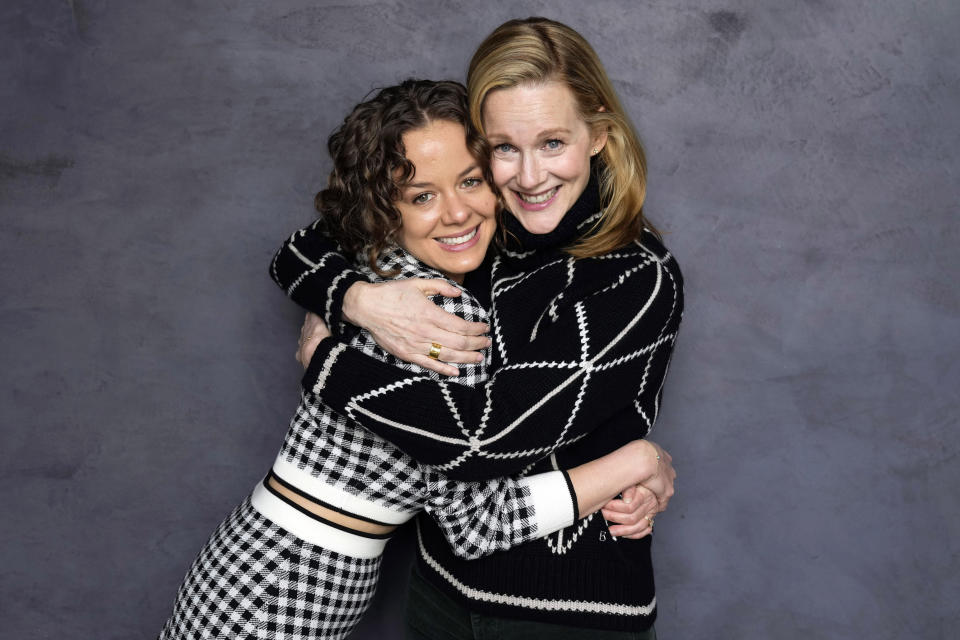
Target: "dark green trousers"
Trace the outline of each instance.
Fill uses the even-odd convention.
[[[499,618],[471,612],[452,600],[425,580],[415,568],[411,573],[406,612],[406,639],[411,640],[554,640],[560,639],[581,640],[656,640],[656,634],[653,628],[642,632],[631,632],[596,630],[525,620]]]

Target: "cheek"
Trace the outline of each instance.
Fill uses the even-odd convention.
[[[492,218],[496,215],[497,199],[492,190],[488,189],[484,189],[473,201],[473,209],[480,215],[485,218]]]
[[[589,178],[590,167],[589,156],[583,157],[579,154],[565,156],[563,164],[557,166],[557,173],[563,178],[571,182],[578,182],[582,181],[585,183]]]
[[[497,186],[502,189],[510,180],[513,174],[512,166],[511,162],[494,158],[491,161],[490,166],[494,181]]]
[[[417,214],[402,212],[401,219],[402,225],[397,235],[397,243],[408,250],[413,246],[427,238],[429,232],[433,225],[430,221],[428,216]]]

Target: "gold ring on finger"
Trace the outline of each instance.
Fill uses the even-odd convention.
[[[438,343],[434,342],[431,344],[431,348],[428,353],[428,356],[430,359],[437,360],[439,356],[442,345]]]

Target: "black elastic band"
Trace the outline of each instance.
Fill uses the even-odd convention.
[[[275,479],[278,483],[294,492],[341,514],[383,526],[398,526],[378,522],[338,509],[332,508],[294,488],[271,472],[263,480],[263,486],[272,494],[310,518],[327,525],[355,535],[375,539],[387,539],[391,537],[393,532],[377,534],[357,530],[327,519],[305,508],[280,492],[270,485],[269,478]]]
[[[573,513],[574,522],[579,519],[579,505],[575,489],[567,471],[565,470],[560,470],[565,480],[572,500],[574,512]]]

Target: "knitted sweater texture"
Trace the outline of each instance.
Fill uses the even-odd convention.
[[[357,353],[335,338],[322,341],[303,379],[304,388],[321,396],[326,404],[392,442],[408,454],[456,479],[478,479],[566,468],[591,460],[649,432],[657,417],[662,389],[683,310],[682,277],[676,261],[653,234],[646,231],[635,242],[599,257],[575,260],[562,251],[592,226],[601,210],[594,178],[551,237],[531,238],[515,223],[510,230],[518,246],[500,250],[491,264],[491,318],[493,343],[488,382],[472,388],[405,372]],[[436,526],[423,517],[418,520],[419,564],[425,577],[470,609],[498,615],[610,630],[643,630],[654,622],[656,607],[648,537],[638,541],[612,538],[601,515],[595,513],[552,535],[473,562],[456,559]],[[353,280],[347,261],[330,258],[319,268],[303,268],[292,278],[279,272],[276,264],[296,264],[290,256],[275,258],[274,278],[292,294],[303,285],[328,292],[320,312],[337,323],[342,294]],[[524,244],[535,240],[535,250]]]

